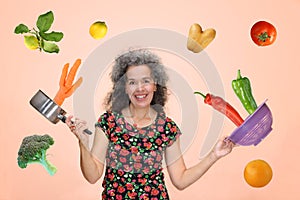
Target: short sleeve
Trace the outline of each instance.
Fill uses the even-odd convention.
[[[167,146],[171,146],[180,136],[182,134],[180,129],[177,125],[171,118],[167,117],[166,120],[165,129],[165,133],[168,138],[167,142]]]
[[[111,131],[112,128],[114,128],[114,123],[115,125],[114,120],[115,122],[113,114],[109,112],[106,112],[104,113],[99,117],[97,123],[96,121],[95,126],[101,128],[102,130],[108,138],[109,138]]]

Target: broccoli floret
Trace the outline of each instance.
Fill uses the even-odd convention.
[[[57,168],[48,161],[46,157],[46,152],[49,147],[54,144],[54,140],[53,139],[50,135],[46,134],[44,135],[33,135],[25,137],[24,137],[19,149],[17,161],[18,161],[18,166],[21,168],[26,168],[28,164],[37,163],[42,164],[47,171],[50,175],[54,175],[56,173],[57,169]]]

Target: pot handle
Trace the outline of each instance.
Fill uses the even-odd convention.
[[[63,122],[65,123],[66,120],[66,116],[62,115],[58,115],[57,117]],[[90,135],[93,133],[88,129],[85,129],[84,132]],[[72,121],[72,123],[73,123],[73,122]]]

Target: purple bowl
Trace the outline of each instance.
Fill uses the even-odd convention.
[[[269,108],[266,104],[266,101],[260,105],[255,111],[255,112],[248,116],[245,120],[240,126],[236,128],[228,138],[230,140],[236,144],[244,146],[256,145],[260,143],[272,130],[272,123],[273,121],[272,114]]]

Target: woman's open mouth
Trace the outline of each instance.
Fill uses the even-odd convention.
[[[139,101],[141,101],[147,98],[148,95],[146,94],[142,94],[144,95],[138,94],[140,95],[134,95],[135,98]]]

